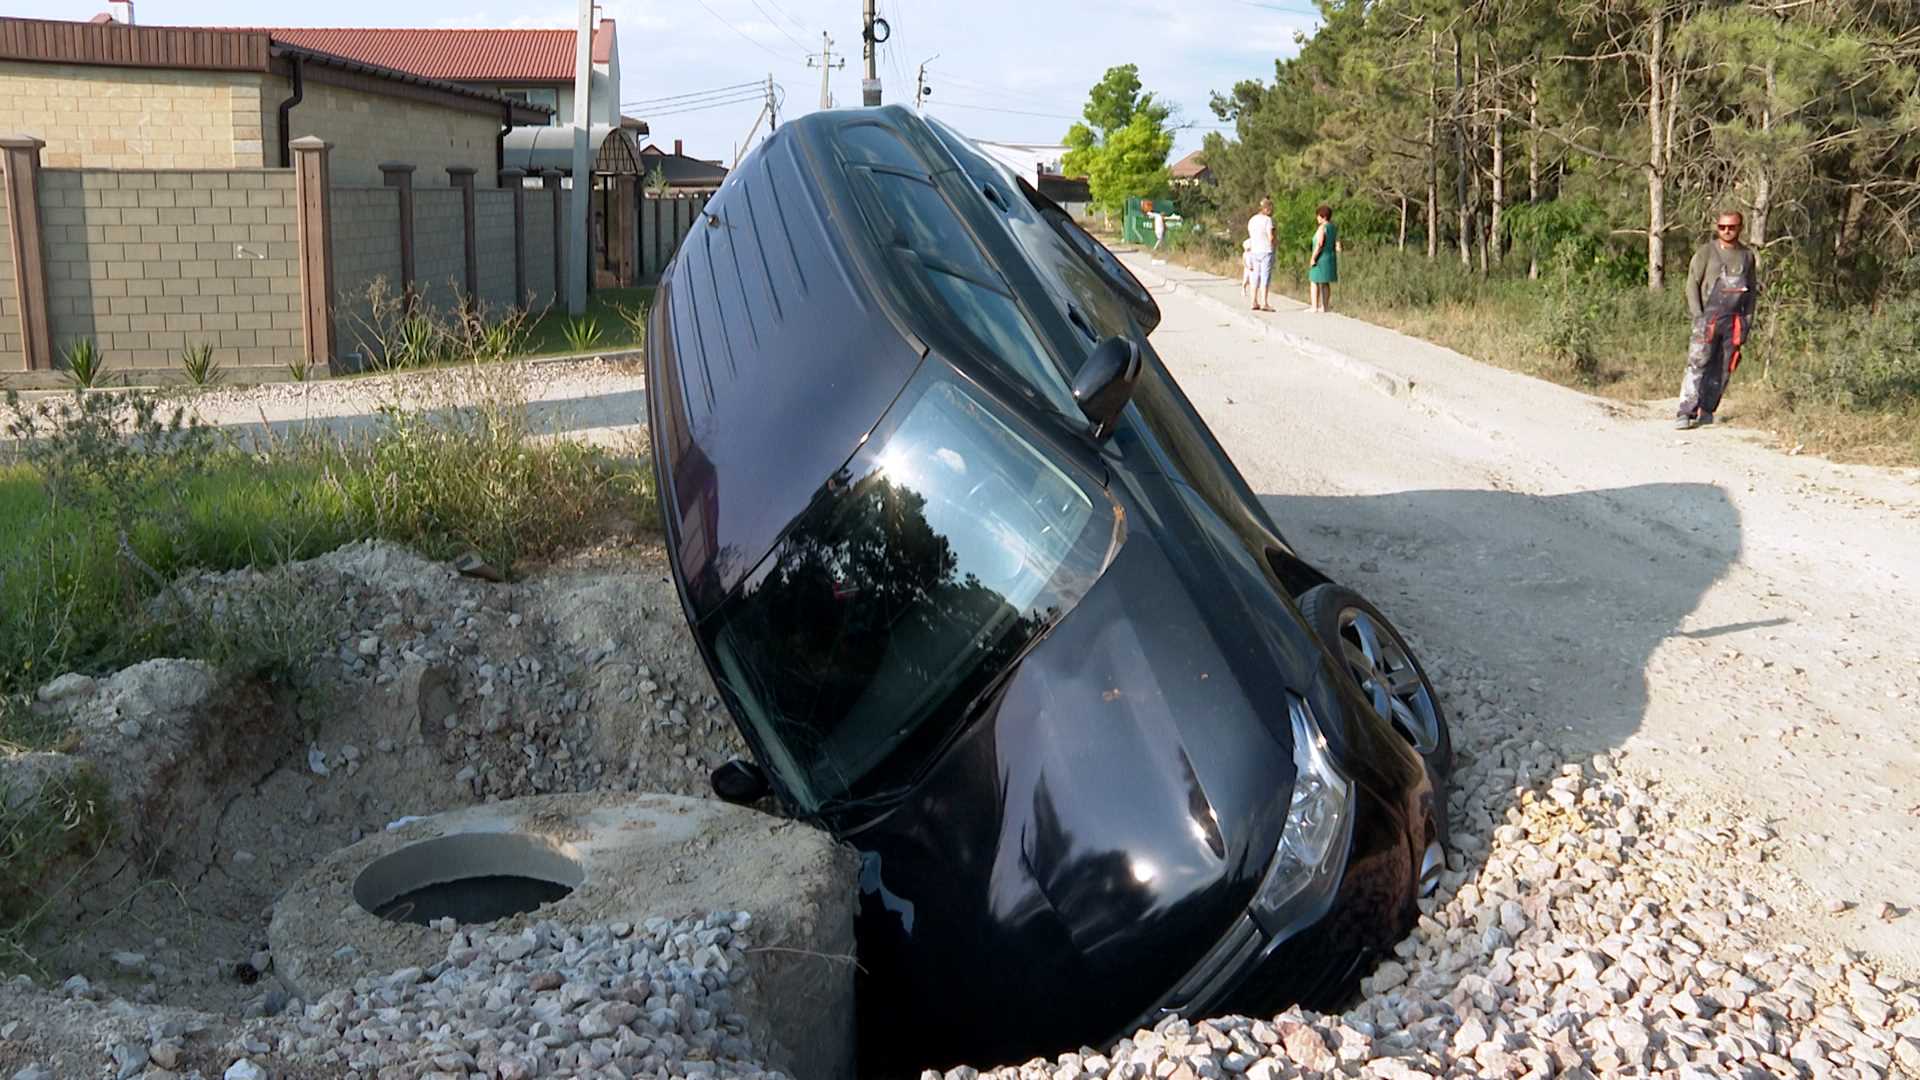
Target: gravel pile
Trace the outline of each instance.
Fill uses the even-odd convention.
[[[589,1076],[754,1077],[774,1075],[759,1067],[744,1017],[734,1010],[734,988],[748,976],[748,912],[721,912],[693,920],[650,919],[641,928],[622,923],[574,930],[543,921],[513,935],[442,924],[449,937],[445,959],[427,968],[410,968],[335,991],[282,1017],[251,1023],[226,1043],[227,1057],[262,1068],[281,1063],[323,1067],[328,1074],[349,1077],[484,1077],[514,1080],[557,1075]]]

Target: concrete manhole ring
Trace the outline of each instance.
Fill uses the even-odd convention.
[[[723,802],[666,795],[543,795],[465,808],[379,833],[324,857],[277,901],[269,930],[275,972],[293,994],[311,1003],[330,992],[413,967],[430,973],[446,963],[451,936],[424,924],[448,918],[477,935],[517,935],[540,921],[575,928],[741,909],[753,913],[752,981],[739,996],[769,1063],[795,1076],[848,1076],[852,1059],[854,855],[822,832]]]
[[[516,832],[460,832],[414,843],[375,859],[356,876],[352,891],[358,907],[385,920],[429,926],[447,917],[462,925],[487,924],[535,911],[542,905],[562,899],[585,881],[585,869],[568,844],[550,837]]]

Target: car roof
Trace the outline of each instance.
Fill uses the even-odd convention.
[[[695,619],[703,617],[760,561],[826,480],[849,458],[914,373],[927,348],[896,316],[902,302],[882,303],[881,296],[894,290],[852,239],[860,232],[842,172],[832,164],[830,140],[849,114],[818,113],[784,125],[734,169],[686,237],[662,281],[655,327],[655,418],[669,437],[657,440],[667,485],[662,501],[680,539],[696,528],[704,542],[680,547],[681,571]]]

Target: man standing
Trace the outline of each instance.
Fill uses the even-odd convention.
[[[1247,227],[1248,243],[1247,252],[1251,264],[1252,310],[1275,311],[1268,303],[1268,294],[1274,259],[1274,227],[1271,198],[1262,197],[1258,211],[1249,219]]]
[[[1739,363],[1741,346],[1749,334],[1759,284],[1755,254],[1739,241],[1744,217],[1735,210],[1716,215],[1715,238],[1699,248],[1690,265],[1685,298],[1694,322],[1675,426],[1683,430],[1712,423],[1728,379]]]

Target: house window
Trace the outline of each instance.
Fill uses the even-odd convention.
[[[560,121],[558,110],[558,91],[551,88],[527,88],[525,89],[504,89],[500,91],[503,96],[537,106],[547,106],[555,111],[549,121],[549,125],[557,125]]]

